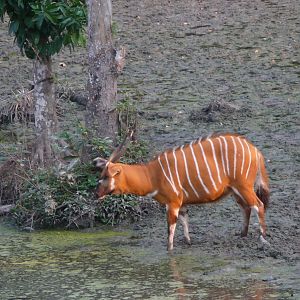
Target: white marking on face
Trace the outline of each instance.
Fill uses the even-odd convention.
[[[228,177],[230,175],[229,166],[228,151],[228,146],[226,140],[224,136],[221,136],[222,140],[223,139],[225,146],[225,155],[227,167],[227,173]]]
[[[173,155],[175,163],[175,170],[176,174],[179,187],[183,190],[187,198],[189,196],[188,192],[184,189],[180,181],[178,170],[177,160],[175,150],[176,152],[175,147],[172,152],[173,152]]]
[[[245,152],[243,144],[239,136],[238,138],[237,138],[242,148],[242,159],[241,170],[241,174],[242,176],[244,166],[245,156]]]
[[[183,148],[185,146],[181,146],[180,149],[182,153],[184,161],[185,169],[187,178],[190,186],[197,197],[199,198],[199,195],[191,182],[189,175],[189,173],[186,159],[185,154]]]
[[[97,182],[100,184],[102,184],[103,180],[104,179],[101,179]]]
[[[213,179],[211,171],[209,166],[207,160],[203,147],[201,143],[198,143],[199,146],[201,150],[202,154],[202,155],[204,159],[205,164],[208,171],[209,176],[215,190],[217,191],[217,189],[214,179]]]
[[[222,143],[221,139],[218,137],[217,139],[219,143],[220,147],[220,150],[222,162],[223,171],[225,176],[226,176],[226,171],[224,161],[224,157]]]
[[[195,167],[196,165],[197,175],[199,180],[206,193],[209,194],[209,190],[208,189],[204,183],[201,177],[200,171],[199,169],[198,162],[194,153],[193,146],[191,142],[190,147],[191,151],[194,161]]]
[[[208,139],[208,140],[210,143],[212,149],[214,161],[216,168],[218,176],[219,183],[221,184],[222,182],[221,180],[219,168],[216,156],[215,148],[212,140]]]
[[[112,178],[110,184],[110,189],[113,191],[115,188],[115,180],[116,179]]]
[[[234,137],[232,135],[231,138],[233,143],[234,149],[234,180],[236,176],[236,159],[237,149]]]
[[[158,190],[156,190],[150,193],[146,194],[147,197],[151,197],[151,198],[157,195],[158,194]]]
[[[179,193],[176,188],[172,181],[170,179],[167,175],[161,162],[160,155],[158,158],[158,161],[165,177],[171,186],[173,190],[176,194],[177,196]]]

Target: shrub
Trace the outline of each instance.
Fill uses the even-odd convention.
[[[81,165],[74,168],[71,172],[60,175],[51,170],[31,170],[26,174],[25,183],[20,193],[20,196],[13,211],[13,215],[18,225],[31,228],[36,227],[45,227],[62,226],[71,227],[90,226],[94,223],[95,201],[92,191],[95,189],[97,181],[96,177],[92,170],[91,166],[87,165]]]

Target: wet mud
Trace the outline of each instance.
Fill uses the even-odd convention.
[[[152,155],[175,145],[179,145],[215,131],[222,132],[236,132],[244,135],[260,149],[265,156],[270,177],[271,199],[266,218],[269,246],[262,246],[258,240],[259,231],[257,220],[252,216],[248,237],[241,239],[239,235],[242,222],[242,215],[237,204],[230,197],[216,204],[193,207],[189,210],[192,246],[184,245],[182,227],[177,226],[173,256],[166,253],[166,223],[164,214],[160,208],[149,217],[127,227],[128,236],[106,240],[109,250],[102,258],[108,263],[101,264],[100,246],[93,246],[88,258],[81,254],[70,260],[70,273],[58,278],[77,278],[71,266],[76,265],[81,270],[95,268],[99,271],[84,272],[87,281],[80,281],[83,286],[89,285],[95,294],[88,292],[79,295],[96,295],[100,288],[105,291],[103,298],[118,298],[121,294],[132,300],[135,290],[137,299],[296,299],[300,298],[300,239],[299,168],[300,124],[300,5],[298,0],[236,1],[148,1],[119,1],[113,1],[114,18],[118,28],[115,44],[127,47],[127,57],[124,72],[119,79],[119,98],[130,95],[136,102],[139,113],[139,135],[153,146]],[[17,50],[7,38],[5,28],[1,25],[0,39],[1,101],[13,96],[15,90],[27,85],[31,77],[31,63],[19,55]],[[86,73],[87,65],[85,50],[77,50],[71,54],[66,51],[55,58],[55,68],[60,82],[74,90],[84,90],[87,79]],[[67,131],[76,119],[81,120],[78,112],[84,110],[73,104],[72,109],[64,113],[68,116],[79,116],[61,124]],[[63,265],[64,255],[58,251],[52,256]],[[112,277],[118,284],[103,277],[108,270],[115,272]],[[29,275],[24,267],[22,280],[26,286]],[[59,67],[59,62],[65,62],[66,68]],[[19,276],[19,269],[15,269],[15,276]]]

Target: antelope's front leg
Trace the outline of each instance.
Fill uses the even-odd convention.
[[[169,251],[173,250],[173,243],[176,226],[177,220],[178,218],[179,208],[175,208],[171,206],[167,205],[166,207],[167,211],[168,232],[168,243],[167,250]]]

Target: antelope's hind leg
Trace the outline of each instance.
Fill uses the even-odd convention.
[[[185,239],[188,245],[191,245],[191,242],[189,234],[188,217],[188,209],[184,206],[182,206],[179,211],[179,219],[182,225],[183,226]]]
[[[239,193],[238,197],[239,196],[250,208],[254,210],[257,215],[260,227],[260,234],[261,232],[260,239],[264,244],[270,244],[265,240],[266,234],[265,211],[265,208],[263,203],[257,196],[253,189],[242,189],[238,191]],[[237,194],[236,192],[235,195]]]
[[[254,206],[253,205],[253,209],[256,213],[259,221],[260,227],[261,236],[260,234],[260,240],[263,244],[270,245],[270,243],[265,239],[266,237],[266,231],[265,214],[265,210],[264,205],[257,197],[258,201],[258,205]]]
[[[251,212],[251,207],[248,206],[242,198],[235,194],[234,195],[234,199],[235,197],[236,201],[240,207],[243,214],[244,221],[241,233],[241,237],[246,237],[248,233],[249,224]]]

